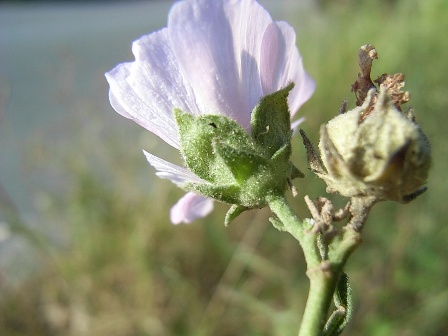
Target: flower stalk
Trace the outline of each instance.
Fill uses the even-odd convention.
[[[343,272],[344,265],[351,254],[361,241],[360,234],[353,226],[348,225],[344,227],[337,239],[333,239],[331,243],[323,248],[328,249],[327,253],[322,253],[322,246],[318,246],[322,234],[314,229],[316,222],[308,220],[300,221],[288,204],[285,198],[273,196],[269,198],[269,206],[272,211],[280,222],[276,222],[276,227],[289,233],[298,240],[302,248],[307,266],[307,275],[310,281],[310,287],[308,297],[306,304],[299,331],[299,336],[316,336],[323,335],[326,330],[332,330],[331,325],[328,325],[327,319],[331,304]],[[340,306],[343,310],[342,314],[345,314],[345,307]],[[329,335],[337,335],[333,333]]]

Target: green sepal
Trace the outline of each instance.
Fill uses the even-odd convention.
[[[285,172],[289,179],[292,180],[296,178],[303,178],[305,175],[296,167],[292,164],[289,160],[291,153],[291,146],[289,141],[283,146],[272,156],[271,161],[273,165],[277,165],[278,166],[282,165],[285,167],[287,167]]]
[[[205,184],[187,183],[184,187],[186,190],[195,192],[201,195],[211,198],[219,200],[226,203],[233,204],[240,204],[239,194],[240,196],[240,188],[238,185],[232,184],[223,185]]]
[[[291,175],[290,179],[292,180],[296,178],[303,178],[305,177],[304,173],[299,170],[296,166],[291,163]]]
[[[290,141],[291,129],[290,114],[287,99],[289,93],[295,85],[291,82],[288,86],[276,92],[262,98],[259,104],[254,109],[251,116],[252,138],[257,145],[265,150],[268,156],[271,157],[283,146]]]
[[[267,160],[260,156],[255,153],[254,151],[250,152],[244,149],[236,148],[232,147],[227,144],[223,142],[214,141],[214,148],[216,149],[216,153],[220,156],[231,172],[238,184],[243,184],[250,177],[254,175],[260,168],[265,166],[268,164]]]
[[[291,148],[290,141],[288,141],[282,146],[273,154],[271,159],[273,163],[278,163],[285,162],[289,161],[289,160],[291,153]]]
[[[270,217],[269,220],[274,227],[275,228],[280,231],[286,231],[286,229],[283,223],[276,217]]]
[[[233,182],[233,176],[231,172],[227,167],[220,156],[214,151],[213,144],[215,140],[236,148],[244,148],[248,149],[253,148],[252,142],[247,132],[236,122],[224,116],[218,115],[202,115],[197,117],[175,108],[174,113],[178,128],[180,137],[180,148],[187,167],[193,172],[201,178],[210,182],[219,184]]]
[[[249,209],[246,207],[234,204],[233,204],[230,208],[226,214],[224,223],[227,227],[230,223],[232,221],[242,213],[247,210]]]

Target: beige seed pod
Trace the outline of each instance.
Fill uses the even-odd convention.
[[[373,82],[370,78],[372,62],[379,57],[373,45],[366,45],[361,47],[358,53],[358,61],[361,71],[352,87],[358,106],[352,110],[346,112],[344,103],[339,115],[321,127],[321,136],[319,144],[320,156],[315,152],[311,143],[301,130],[311,169],[328,184],[327,192],[337,192],[346,197],[368,197],[372,200],[391,200],[405,203],[412,200],[426,190],[425,186],[431,159],[431,151],[429,142],[416,122],[411,110],[402,113],[402,105],[409,101],[410,97],[408,92],[402,90],[404,86],[404,74],[389,75],[385,73]],[[378,90],[374,83],[380,85]]]
[[[428,140],[410,114],[406,116],[397,108],[389,96],[386,88],[382,86],[378,95],[375,89],[370,90],[363,105],[352,110],[339,115],[321,127],[321,138],[319,144],[321,159],[326,171],[315,172],[327,182],[328,192],[337,192],[346,197],[361,196],[373,196],[378,200],[391,200],[401,202],[407,202],[422,192],[426,181],[430,164],[430,146]]]

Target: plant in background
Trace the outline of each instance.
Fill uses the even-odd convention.
[[[301,130],[311,169],[328,184],[328,192],[336,192],[351,199],[346,207],[335,213],[329,199],[321,197],[314,201],[305,197],[313,218],[300,221],[285,200],[285,193],[293,188],[291,180],[303,176],[290,160],[292,132],[301,120],[291,123],[291,119],[302,104],[309,99],[314,89],[314,82],[305,71],[295,43],[295,33],[287,23],[276,21],[254,0],[184,0],[174,4],[169,15],[167,28],[140,38],[133,44],[134,62],[120,64],[106,74],[110,87],[110,102],[117,112],[135,121],[180,151],[185,167],[178,166],[145,152],[148,162],[156,168],[158,177],[167,178],[188,192],[171,210],[172,223],[189,222],[210,212],[215,199],[232,205],[225,219],[226,225],[244,210],[268,206],[274,214],[271,221],[275,227],[293,235],[302,246],[307,264],[307,274],[310,279],[310,292],[298,335],[336,335],[341,333],[350,316],[350,288],[343,270],[346,260],[361,241],[361,229],[372,205],[381,200],[410,201],[423,192],[430,160],[430,147],[410,111],[402,112],[401,107],[410,97],[402,90],[402,75],[383,75],[376,82],[381,86],[378,90],[370,78],[370,68],[376,53],[372,46],[364,46],[359,53],[361,73],[353,87],[360,106],[347,113],[343,107],[340,115],[321,128],[320,157]],[[332,297],[337,309],[326,321]],[[333,224],[345,218],[348,223],[338,228]]]

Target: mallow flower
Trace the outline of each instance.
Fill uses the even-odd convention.
[[[213,207],[213,201],[203,189],[189,186],[207,186],[210,181],[226,177],[216,177],[209,171],[201,175],[200,170],[192,169],[188,159],[188,152],[181,143],[189,136],[179,134],[195,127],[188,123],[198,118],[209,127],[216,127],[221,119],[212,116],[224,116],[232,122],[224,121],[222,127],[233,135],[240,133],[232,129],[234,122],[241,127],[248,139],[253,132],[252,111],[261,102],[262,98],[283,89],[282,97],[286,99],[289,110],[287,125],[291,128],[290,119],[314,92],[314,82],[304,69],[301,57],[295,43],[296,38],[294,30],[287,22],[274,21],[266,10],[254,0],[183,0],[175,3],[170,10],[167,27],[142,37],[135,41],[131,47],[136,61],[119,64],[105,75],[110,86],[109,96],[111,105],[117,112],[142,126],[181,152],[187,167],[181,167],[144,151],[147,160],[157,171],[159,177],[169,179],[179,186],[190,191],[175,204],[171,210],[172,223],[190,222],[209,213]],[[219,134],[223,141],[211,140],[210,151],[222,153],[225,162],[231,152],[218,144],[226,142],[225,133]],[[258,202],[242,201],[244,207],[258,206]],[[212,197],[226,201],[230,198],[228,193],[222,192],[222,197]],[[203,166],[208,165],[204,158]],[[241,179],[248,177],[240,174]],[[251,158],[252,162],[259,162]]]

